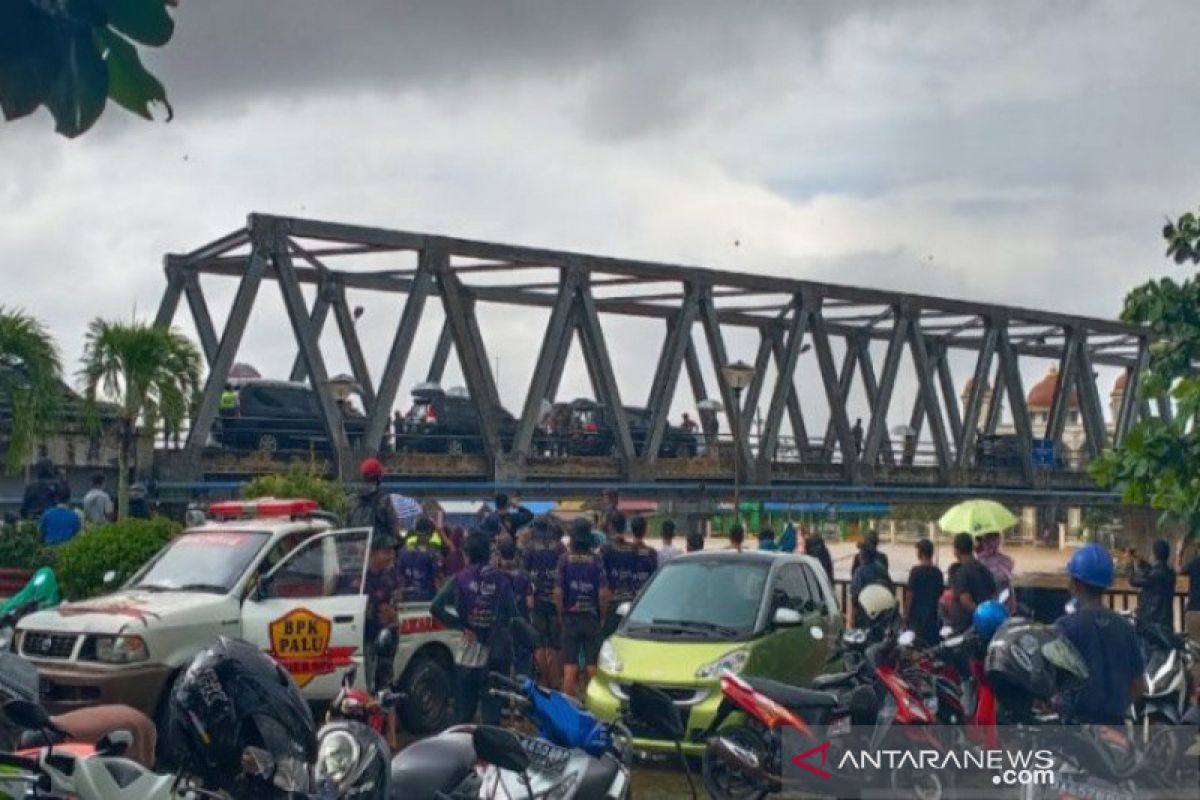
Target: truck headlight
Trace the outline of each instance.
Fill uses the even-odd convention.
[[[149,656],[146,644],[140,636],[121,635],[123,636],[100,636],[95,638],[95,652],[97,661],[113,664],[123,664],[143,662],[147,660]]]
[[[725,654],[715,661],[700,667],[695,674],[697,678],[706,679],[717,678],[722,672],[727,671],[737,674],[744,668],[749,658],[749,651],[742,649],[738,649]]]
[[[623,664],[610,640],[605,640],[600,650],[598,658],[599,668],[606,673],[615,674],[620,674],[623,670]]]
[[[317,757],[315,774],[318,781],[327,778],[339,784],[348,776],[358,761],[360,754],[359,745],[351,735],[343,731],[334,731],[322,738]]]

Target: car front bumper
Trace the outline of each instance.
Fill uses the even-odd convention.
[[[702,756],[706,746],[705,734],[718,712],[723,697],[718,684],[699,684],[671,686],[654,684],[655,688],[663,689],[674,695],[691,695],[675,702],[684,721],[686,733],[682,746],[685,755],[696,757]],[[622,700],[613,690],[614,682],[619,686],[632,681],[616,679],[600,674],[587,686],[586,707],[601,720],[611,722],[620,717]],[[636,726],[632,726],[634,748],[639,752],[653,754],[674,755],[677,751],[676,743],[668,740],[653,738],[638,730]]]
[[[171,667],[161,664],[137,665],[115,668],[87,667],[82,665],[35,661],[39,674],[42,701],[49,711],[56,714],[98,704],[122,704],[131,706],[152,717],[157,710],[161,693],[172,671]]]

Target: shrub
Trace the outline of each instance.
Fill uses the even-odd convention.
[[[131,519],[102,526],[86,531],[58,548],[56,558],[58,576],[63,597],[78,600],[91,597],[113,587],[104,585],[103,576],[111,570],[117,573],[119,583],[127,579],[169,542],[182,529],[177,523],[164,517],[155,517],[148,519]]]
[[[34,570],[41,567],[54,564],[54,551],[42,544],[41,536],[36,523],[30,521],[0,525],[0,568]]]
[[[294,466],[284,473],[261,476],[247,484],[242,493],[244,498],[249,499],[264,497],[287,498],[308,498],[316,501],[322,509],[344,517],[348,507],[348,494],[344,486],[337,482],[328,479],[311,466]]]

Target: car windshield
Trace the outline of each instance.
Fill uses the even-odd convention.
[[[665,565],[654,577],[629,613],[623,633],[642,638],[736,638],[754,633],[770,563],[739,560],[685,559]]]
[[[202,591],[224,594],[231,590],[270,537],[268,533],[261,531],[197,531],[177,537],[133,584],[133,588],[154,591]]]

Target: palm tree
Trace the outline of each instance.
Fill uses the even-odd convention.
[[[62,394],[61,374],[62,370],[58,348],[44,325],[32,316],[19,309],[10,309],[0,306],[0,405],[8,404],[11,421],[6,467],[13,472],[19,470],[31,454],[34,442],[49,431],[59,413]]]
[[[139,423],[146,431],[156,432],[160,425],[167,435],[177,433],[183,425],[201,381],[201,357],[195,345],[182,334],[174,330],[136,321],[130,322],[96,319],[90,324],[86,337],[81,373],[87,405],[94,410],[99,392],[119,406],[118,507],[120,519],[127,517],[129,502],[129,467],[133,457]]]

